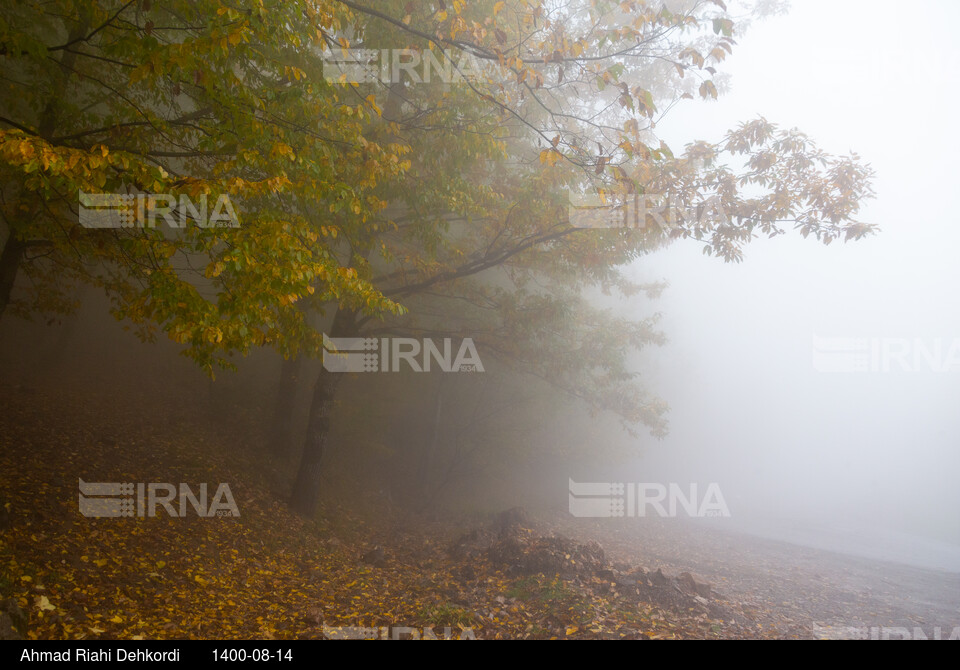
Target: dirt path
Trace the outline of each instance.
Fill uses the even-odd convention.
[[[871,635],[899,637],[905,628],[912,637],[921,633],[933,639],[938,626],[944,639],[960,633],[960,575],[840,554],[673,519],[586,520],[560,517],[546,524],[559,533],[600,542],[610,559],[673,572],[689,571],[704,578],[726,597],[743,603],[746,611],[753,611],[760,623],[783,630],[807,629],[812,636],[822,637]]]
[[[541,535],[561,534],[579,541],[598,540],[610,560],[670,573],[691,572],[711,582],[728,603],[708,603],[699,611],[665,585],[641,591],[588,570],[563,583],[548,575],[513,574],[484,556],[467,560],[449,556],[450,541],[482,524],[478,519],[425,524],[419,517],[359,519],[332,507],[315,523],[294,517],[271,487],[272,476],[261,447],[240,421],[225,427],[202,415],[141,402],[129,395],[92,396],[63,387],[52,393],[0,386],[0,509],[12,505],[0,531],[0,601],[11,597],[30,615],[30,639],[191,638],[320,638],[325,626],[471,626],[484,638],[610,637],[615,638],[805,637],[862,626],[920,627],[930,637],[938,625],[948,637],[960,623],[960,576],[857,558],[729,532],[673,519],[577,520],[564,513],[521,529]],[[77,479],[92,481],[145,482],[229,482],[242,510],[240,517],[215,521],[197,518],[89,519],[77,513]],[[378,544],[385,550],[382,562],[363,558]]]

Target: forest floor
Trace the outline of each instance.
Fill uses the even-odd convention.
[[[21,386],[0,386],[0,619],[22,619],[21,633],[29,639],[301,639],[385,635],[493,638],[810,638],[843,626],[960,626],[960,577],[853,558],[689,526],[597,524],[562,516],[534,521],[517,512],[492,522],[425,521],[392,512],[370,520],[338,508],[324,508],[315,522],[291,514],[278,492],[282,487],[250,445],[251,433],[241,422],[211,422],[190,411],[171,416],[164,401],[152,406],[142,399],[91,397],[60,389],[42,391]],[[190,512],[184,517],[87,518],[78,511],[78,480],[89,482],[164,482],[209,483],[211,497],[219,482],[228,483],[241,515],[202,517]]]
[[[806,630],[817,638],[903,637],[935,636],[938,628],[943,639],[960,639],[960,573],[928,569],[808,547],[734,531],[712,528],[703,523],[676,523],[676,519],[626,519],[600,525],[581,519],[559,518],[543,526],[556,532],[600,542],[611,559],[629,558],[647,565],[665,565],[678,572],[691,571],[739,604],[743,611],[768,626],[781,630]]]

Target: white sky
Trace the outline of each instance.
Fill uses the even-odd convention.
[[[656,356],[656,379],[649,384],[671,403],[671,437],[648,448],[638,481],[718,481],[736,519],[777,524],[784,519],[807,519],[820,528],[855,528],[879,538],[906,531],[955,543],[959,551],[946,561],[960,570],[960,381],[960,372],[821,373],[813,370],[811,337],[920,338],[931,344],[940,337],[946,346],[960,336],[960,304],[954,292],[960,285],[960,223],[954,198],[960,191],[960,137],[955,126],[960,91],[960,1],[916,2],[798,0],[788,14],[755,24],[722,70],[732,75],[731,90],[717,102],[697,102],[676,110],[657,130],[675,149],[695,138],[714,140],[741,121],[760,115],[783,126],[801,128],[830,153],[857,152],[877,170],[876,195],[860,218],[881,224],[881,234],[869,240],[826,247],[795,234],[748,246],[744,263],[738,266],[703,256],[696,242],[681,243],[638,264],[638,277],[667,279],[672,286],[658,303],[671,343]]]

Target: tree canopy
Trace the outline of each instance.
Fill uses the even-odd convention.
[[[588,290],[657,293],[661,285],[635,286],[622,273],[627,264],[675,240],[694,240],[710,255],[737,262],[750,239],[795,230],[826,243],[868,235],[873,227],[856,219],[861,202],[870,196],[872,172],[857,156],[830,156],[798,130],[785,130],[762,118],[746,121],[721,138],[673,149],[656,136],[656,123],[675,106],[693,98],[714,99],[723,89],[720,69],[751,11],[730,9],[720,0],[639,1],[445,0],[363,2],[351,0],[92,0],[15,1],[0,19],[4,91],[0,105],[0,210],[9,233],[0,274],[0,305],[24,314],[71,309],[70,287],[79,280],[103,288],[112,299],[116,316],[136,324],[143,338],[162,331],[210,373],[228,354],[268,345],[287,357],[319,354],[322,333],[339,314],[346,334],[405,333],[470,336],[486,351],[624,418],[662,434],[666,406],[637,384],[626,355],[630,349],[662,341],[654,316],[631,321],[599,310]],[[93,230],[79,225],[80,193],[158,193],[194,198],[227,194],[238,210],[239,227],[149,224],[149,206],[129,227]],[[598,231],[571,225],[570,204],[592,197],[611,209],[641,198],[649,204],[631,225]],[[358,48],[378,57],[378,65],[356,80],[332,63],[355,60]],[[10,294],[17,273],[24,291]]]

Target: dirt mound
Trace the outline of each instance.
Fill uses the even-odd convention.
[[[613,565],[608,561],[602,545],[595,541],[582,543],[560,535],[543,536],[527,526],[531,522],[522,508],[513,508],[495,516],[492,522],[462,535],[449,547],[449,554],[460,562],[487,560],[508,575],[522,577],[535,575],[554,576],[597,594],[622,598],[633,604],[646,603],[677,611],[698,611],[706,615],[723,618],[729,614],[719,601],[710,584],[688,572],[673,576],[660,570],[648,571],[642,567],[619,563]]]
[[[548,574],[558,574],[562,577],[569,578],[577,577],[588,578],[604,568],[606,563],[602,547],[596,542],[580,543],[560,536],[550,537],[528,536],[516,534],[497,541],[485,552],[493,562],[506,568],[507,573],[515,575]]]

